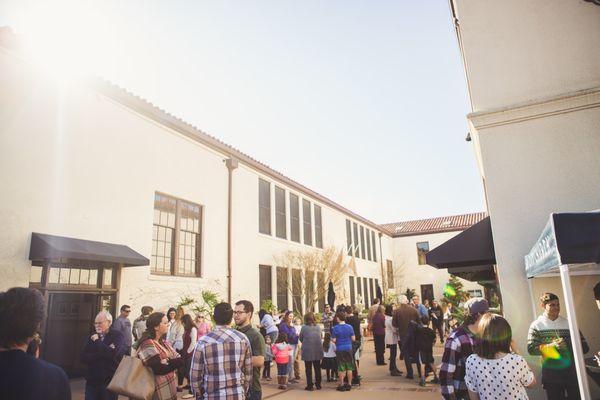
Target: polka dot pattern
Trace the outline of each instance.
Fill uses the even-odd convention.
[[[507,354],[503,357],[498,359],[484,359],[473,353],[467,358],[466,367],[465,382],[469,390],[478,393],[481,400],[499,400],[528,399],[525,386],[531,384],[534,379],[534,375],[524,359],[520,356],[516,354]]]

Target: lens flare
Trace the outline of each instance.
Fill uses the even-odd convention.
[[[555,346],[543,346],[541,350],[542,355],[545,360],[547,359],[552,360],[559,360],[562,358],[560,354]]]
[[[452,297],[456,295],[456,291],[452,285],[448,284],[446,284],[444,288],[444,296],[448,297]]]

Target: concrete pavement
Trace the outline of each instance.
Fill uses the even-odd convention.
[[[419,400],[440,399],[439,385],[427,383],[426,387],[420,387],[417,380],[407,380],[404,376],[398,377],[391,377],[386,366],[376,366],[375,359],[373,341],[367,337],[360,365],[360,374],[363,379],[361,386],[349,392],[336,392],[337,383],[322,382],[323,390],[309,392],[305,391],[304,368],[301,361],[301,372],[302,378],[299,383],[288,385],[288,390],[281,390],[277,389],[276,379],[270,382],[262,381],[263,391],[263,399],[286,400],[306,400],[310,398],[321,400],[339,399],[350,400],[365,400],[365,396],[375,396],[378,400],[393,399],[411,399]],[[73,400],[84,400],[84,380],[78,379],[72,381]],[[441,361],[441,355],[444,348],[438,343],[434,349],[434,355],[437,366]],[[398,362],[398,368],[405,374],[403,362]],[[272,376],[276,377],[276,368],[272,367]],[[126,399],[120,395],[119,400]],[[428,381],[432,379],[431,374]]]

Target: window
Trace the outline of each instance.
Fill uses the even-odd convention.
[[[387,270],[388,289],[394,289],[394,274],[392,260],[386,260]]]
[[[293,309],[294,313],[303,314],[302,299],[302,271],[299,269],[292,269],[292,289]]]
[[[356,282],[357,292],[358,296],[362,297],[362,288],[361,279],[360,277],[356,277]],[[362,299],[363,301],[364,303],[364,299]]]
[[[377,262],[377,258],[376,241],[376,232],[373,232],[372,237],[372,241],[373,261]]]
[[[280,310],[288,310],[288,269],[283,267],[277,267],[277,308]]]
[[[290,220],[291,236],[291,240],[300,243],[300,228],[299,205],[299,198],[297,195],[290,193]]]
[[[355,223],[353,223],[353,242],[355,254],[354,253],[355,257],[359,257],[359,253],[358,236],[358,225]]]
[[[363,260],[364,259],[366,258],[365,245],[365,231],[363,226],[361,224],[360,229],[360,256]]]
[[[350,257],[352,254],[352,239],[351,222],[350,220],[346,220],[346,228],[347,248],[347,253]]]
[[[157,193],[155,197],[152,252],[151,257],[151,271],[156,274],[194,276],[200,276],[200,251],[201,237],[200,233],[201,217],[201,206],[188,202]]]
[[[356,304],[355,293],[355,283],[354,278],[353,276],[349,276],[349,281],[350,297],[350,301],[351,305],[355,305]]]
[[[314,204],[315,231],[315,246],[319,248],[323,248],[322,231],[322,210],[320,206]]]
[[[476,289],[474,290],[467,290],[467,292],[471,298],[478,297],[478,298],[483,297],[482,292],[480,289]]]
[[[272,299],[271,272],[271,266],[263,265],[259,265],[259,304],[262,304],[263,301]]]
[[[374,286],[374,282],[373,278],[369,278],[370,297],[372,303],[376,297],[375,289]]]
[[[315,292],[314,294],[315,289],[314,285],[315,271],[311,271],[307,270],[305,273],[305,294],[306,299],[305,303],[307,312],[314,312]]]
[[[271,208],[270,187],[270,183],[264,180],[259,178],[259,232],[264,234],[271,235]]]
[[[364,303],[365,307],[369,307],[371,305],[370,300],[368,286],[368,279],[363,277],[363,295]]]
[[[308,200],[304,199],[302,200],[303,214],[303,232],[304,244],[312,246],[312,221],[311,204]]]
[[[372,260],[371,251],[371,237],[372,233],[371,230],[368,229],[366,230],[367,234],[366,238],[367,250],[367,259],[371,261]]]
[[[286,222],[287,218],[286,213],[286,202],[285,193],[284,189],[275,186],[275,213],[276,235],[278,238],[287,239],[286,226]]]
[[[317,272],[317,284],[319,289],[318,290],[319,312],[324,312],[324,306],[326,303],[325,297],[326,293],[326,289],[324,277],[324,272]]]
[[[417,247],[418,265],[422,265],[426,264],[426,259],[425,255],[429,250],[429,243],[427,242],[418,242],[416,245]]]

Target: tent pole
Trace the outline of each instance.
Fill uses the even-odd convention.
[[[587,400],[591,399],[583,355],[583,350],[575,311],[574,300],[569,272],[569,268],[568,264],[562,264],[560,267],[560,273],[569,326],[573,351],[573,355],[576,368],[579,387],[581,397],[583,400]]]

